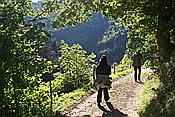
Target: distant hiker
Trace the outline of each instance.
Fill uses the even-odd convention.
[[[140,50],[139,50],[134,54],[133,58],[133,62],[134,72],[135,70],[134,77],[136,83],[138,81],[136,80],[141,81],[140,77],[141,73],[141,66],[142,56],[140,52]],[[138,69],[138,73],[137,75],[137,71]]]
[[[101,105],[99,104],[103,101],[101,101],[102,97],[102,90],[104,94],[104,98],[106,102],[108,101],[110,97],[109,98],[108,89],[111,88],[111,83],[113,83],[109,80],[112,79],[108,76],[111,75],[111,66],[107,64],[107,57],[103,55],[100,60],[98,66],[97,64],[96,73],[96,78],[94,82],[94,84],[97,90],[98,90],[97,99],[97,103],[99,107]]]

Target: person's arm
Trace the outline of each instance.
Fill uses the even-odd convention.
[[[109,71],[108,75],[111,75],[111,66],[109,66]],[[112,77],[109,77],[110,80],[112,80]]]

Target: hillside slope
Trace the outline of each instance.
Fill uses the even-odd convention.
[[[111,23],[111,21],[105,17],[104,17],[99,13],[94,13],[91,19],[88,21],[84,23],[76,25],[75,27],[68,27],[54,32],[54,37],[57,42],[62,39],[66,41],[67,43],[71,45],[75,43],[78,43],[82,45],[83,49],[87,50],[89,53],[94,52],[97,56],[97,60],[98,60],[100,56],[104,54],[108,56],[109,60],[110,63],[115,62],[113,61],[118,62],[121,60],[126,49],[126,44],[127,40],[126,33],[125,31],[122,35],[121,33],[116,34],[116,31],[118,31],[118,29],[115,23]]]
[[[50,44],[59,46],[59,42],[60,40],[64,40],[70,45],[77,43],[81,44],[83,48],[84,49],[89,53],[95,53],[97,56],[96,60],[99,60],[100,56],[104,54],[107,55],[109,63],[111,63],[115,62],[119,63],[122,58],[126,48],[127,39],[126,32],[123,27],[119,30],[114,21],[109,20],[108,18],[103,16],[99,13],[93,13],[92,17],[87,21],[81,24],[79,24],[73,27],[65,27],[59,30],[57,30],[53,31],[52,28],[51,23],[51,19],[55,17],[55,15],[51,13],[49,20],[47,21],[42,20],[42,22],[46,22],[46,26],[48,30],[52,30],[53,34],[53,39],[55,40],[54,44]],[[33,3],[34,8],[36,9],[40,9],[42,7],[37,3]],[[53,51],[58,50],[53,47]]]

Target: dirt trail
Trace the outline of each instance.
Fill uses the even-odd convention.
[[[133,73],[131,73],[127,75],[119,78],[119,79],[113,81],[112,86],[112,87],[109,91],[110,98],[109,103],[106,104],[104,100],[102,102],[101,107],[98,107],[96,103],[96,100],[97,92],[93,93],[85,98],[84,98],[80,100],[73,106],[65,110],[63,114],[66,116],[75,117],[102,117],[100,116],[107,117],[138,117],[137,111],[137,107],[139,100],[140,90],[143,85],[143,83],[135,83],[133,77]],[[148,75],[145,75],[140,79],[144,82],[147,76]],[[146,71],[150,71],[149,69],[146,69],[142,70],[142,73]]]

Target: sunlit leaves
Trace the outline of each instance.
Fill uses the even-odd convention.
[[[60,49],[60,53],[61,55],[59,59],[60,66],[61,72],[64,76],[64,80],[65,90],[69,91],[75,89],[73,88],[81,87],[89,83],[89,78],[91,75],[92,66],[91,66],[94,62],[94,58],[97,57],[93,54],[89,55],[86,54],[88,53],[84,50],[82,48],[79,44],[75,44],[71,46],[68,46],[63,40],[61,43]],[[67,87],[68,86],[70,87]]]
[[[47,64],[46,60],[38,54],[45,45],[46,41],[50,36],[44,28],[45,27],[43,24],[35,22],[28,22],[29,19],[26,17],[33,13],[31,12],[32,8],[31,3],[26,0],[21,1],[11,2],[4,2],[6,1],[0,3],[0,13],[1,11],[0,18],[1,22],[0,23],[0,69],[1,86],[0,91],[1,95],[0,96],[1,102],[0,113],[4,116],[12,114],[15,116],[19,116],[24,113],[29,111],[30,105],[33,102],[23,103],[30,99],[26,99],[27,91],[31,94],[31,91],[38,87],[41,81],[39,77],[40,77],[41,72],[45,70],[44,64]],[[8,98],[9,95],[12,98]],[[25,25],[28,23],[29,25]]]
[[[78,0],[57,0],[51,1],[45,0],[43,3],[44,6],[48,6],[48,5],[53,4],[47,9],[49,9],[49,13],[53,13],[53,11],[56,15],[56,16],[53,20],[52,18],[53,24],[52,26],[55,28],[60,28],[68,26],[73,26],[79,23],[85,22],[85,21],[91,17],[92,13],[92,9],[91,5],[89,1],[83,1],[79,2]],[[46,8],[48,7],[44,7]]]

